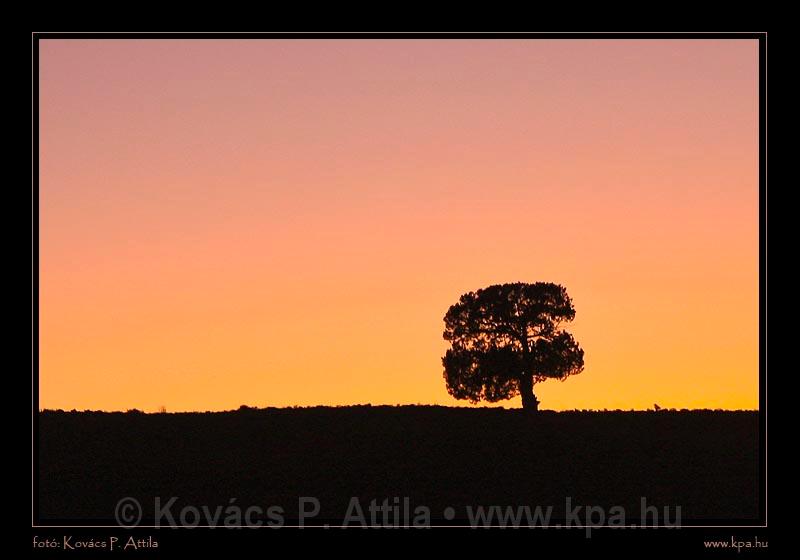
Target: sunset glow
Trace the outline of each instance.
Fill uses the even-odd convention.
[[[413,404],[469,405],[448,396],[442,376],[443,315],[462,293],[496,283],[548,281],[566,285],[578,315],[569,329],[585,350],[585,371],[563,383],[553,380],[535,387],[544,408],[758,408],[758,42],[744,40],[45,40],[40,42],[40,408],[218,410],[247,406]]]

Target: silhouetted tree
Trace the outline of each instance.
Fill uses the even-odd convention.
[[[519,283],[495,285],[462,295],[457,303],[450,307],[444,318],[445,326],[444,337],[452,346],[443,357],[444,375],[449,393],[457,399],[466,399],[473,403],[483,400],[493,402],[521,395],[523,408],[537,411],[539,402],[533,391],[533,384],[552,378],[562,380],[583,370],[583,351],[571,335],[560,328],[562,323],[572,321],[576,315],[573,304],[564,287],[551,283],[538,282],[533,284]]]

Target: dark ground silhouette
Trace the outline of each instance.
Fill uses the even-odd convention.
[[[183,504],[225,506],[235,497],[240,507],[280,505],[294,519],[299,496],[315,496],[323,506],[319,518],[342,519],[351,496],[360,497],[364,505],[374,498],[409,497],[411,504],[430,507],[435,520],[448,505],[461,512],[466,505],[552,505],[557,517],[569,495],[573,504],[622,507],[638,513],[641,496],[657,507],[681,505],[683,520],[757,519],[758,513],[758,415],[754,412],[695,411],[621,412],[542,412],[534,416],[518,410],[433,407],[360,407],[246,410],[232,412],[161,414],[44,411],[40,413],[39,512],[41,520],[113,520],[116,503],[121,497],[133,496],[150,512],[155,496],[178,496]]]

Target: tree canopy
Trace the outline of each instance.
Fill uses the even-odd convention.
[[[448,391],[452,396],[475,403],[481,400],[495,402],[521,394],[524,408],[537,409],[539,401],[533,395],[533,385],[550,378],[562,380],[583,370],[583,351],[570,333],[560,327],[565,323],[571,322],[576,315],[573,303],[564,287],[553,282],[499,284],[463,294],[457,303],[450,307],[444,318],[445,325],[444,338],[452,345],[443,358],[444,374]]]

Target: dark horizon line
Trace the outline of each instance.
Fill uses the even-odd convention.
[[[357,404],[331,405],[322,404],[310,405],[266,406],[260,407],[241,404],[238,408],[219,410],[163,410],[147,411],[136,408],[124,410],[82,409],[43,408],[38,411],[39,414],[48,413],[86,413],[109,414],[141,414],[145,415],[182,414],[220,414],[244,412],[313,410],[322,409],[341,409],[388,408],[392,409],[413,408],[440,409],[469,411],[482,410],[524,412],[523,407],[485,406],[456,406],[433,404],[382,404],[361,403]],[[538,413],[552,414],[565,413],[616,413],[647,412],[652,413],[685,412],[743,412],[758,413],[760,409],[738,408],[710,408],[662,407],[656,408],[576,408],[559,410],[547,409],[540,409]]]

